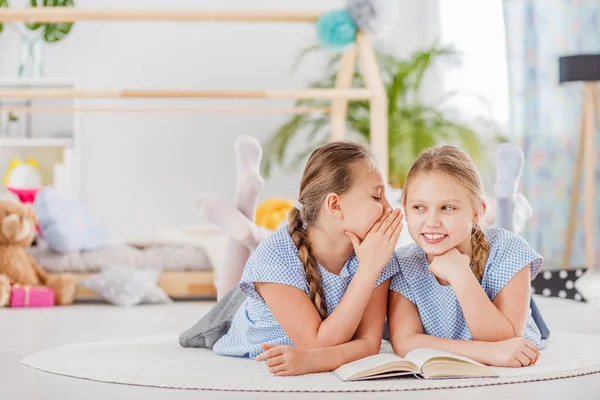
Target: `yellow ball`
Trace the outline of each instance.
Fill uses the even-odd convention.
[[[274,230],[286,219],[289,212],[294,206],[292,201],[284,198],[270,198],[265,201],[257,208],[256,215],[256,224],[259,226]]]

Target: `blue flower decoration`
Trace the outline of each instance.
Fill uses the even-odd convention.
[[[357,27],[351,15],[345,10],[338,10],[323,14],[317,21],[317,35],[320,42],[327,48],[336,51],[342,51],[354,43],[355,41],[357,31]]]

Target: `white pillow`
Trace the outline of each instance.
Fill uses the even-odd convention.
[[[131,306],[144,303],[151,304],[171,303],[172,301],[168,295],[156,285],[161,274],[161,271],[157,269],[148,269],[113,266],[110,267],[104,267],[101,272],[84,278],[78,281],[80,285],[100,295],[108,302],[119,306]]]

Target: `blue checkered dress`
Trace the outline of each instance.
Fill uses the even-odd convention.
[[[238,309],[233,319],[232,325],[227,333],[214,344],[213,351],[222,355],[256,358],[263,351],[259,344],[264,343],[286,345],[294,345],[274,317],[269,308],[255,289],[254,282],[274,282],[295,287],[303,291],[309,296],[309,290],[304,267],[298,256],[298,252],[285,226],[281,227],[259,245],[246,264],[239,286],[247,296],[245,303]],[[334,310],[340,302],[358,268],[358,261],[354,251],[338,275],[332,274],[320,265],[319,266],[328,314]],[[399,271],[396,259],[392,258],[381,274],[376,283],[376,287]]]
[[[413,243],[396,250],[395,254],[400,268],[399,273],[394,276],[390,284],[390,289],[401,294],[417,306],[425,333],[429,335],[453,339],[468,340],[472,339],[459,303],[451,286],[441,286],[429,270],[425,252],[417,244]],[[533,250],[523,238],[512,232],[497,228],[491,228],[486,231],[486,237],[490,245],[489,255],[481,282],[483,289],[492,301],[510,280],[525,266],[531,265],[531,275],[532,279],[536,276],[542,266],[543,259],[537,252]],[[545,345],[539,330],[532,317],[530,310],[524,337],[541,348]]]

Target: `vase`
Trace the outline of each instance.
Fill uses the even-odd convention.
[[[22,35],[21,46],[21,58],[18,73],[19,77],[39,78],[44,76],[43,63],[44,40],[42,35],[38,34],[34,36],[28,36]]]

